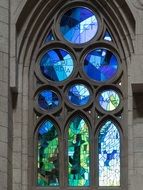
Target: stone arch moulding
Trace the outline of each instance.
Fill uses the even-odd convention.
[[[135,8],[140,9],[142,10],[143,8],[143,0],[134,0],[136,1],[132,0],[131,1],[134,7],[135,5]]]
[[[29,94],[30,88],[30,80],[32,80],[30,76],[31,70],[33,70],[33,66],[35,62],[37,53],[40,47],[42,38],[46,33],[49,21],[51,17],[59,8],[63,4],[67,2],[67,0],[51,0],[47,1],[43,0],[39,0],[36,4],[34,0],[29,0],[25,4],[17,20],[16,26],[17,34],[17,53],[18,67],[21,67],[22,69],[21,73],[22,75],[21,83],[23,84],[22,95],[26,98],[27,105],[31,105],[32,99]],[[116,35],[117,39],[116,40],[121,42],[120,44],[121,54],[121,58],[125,60],[133,51],[132,35],[134,34],[135,26],[135,21],[130,9],[125,1],[121,0],[120,2],[114,1],[95,1],[94,3],[99,9],[105,17],[109,21],[108,24],[112,30]],[[30,128],[31,122],[27,123],[27,138],[30,139],[30,136],[33,139]],[[32,112],[32,108],[29,107],[25,116],[23,117],[27,117],[28,122],[28,113]],[[31,153],[33,148],[29,148],[29,160],[33,156]],[[30,141],[28,145],[32,147],[32,142]],[[29,176],[33,176],[30,175],[32,171],[29,171]],[[30,188],[32,185],[28,181]],[[92,0],[88,1],[92,4]],[[23,98],[23,105],[25,103]],[[20,72],[18,76],[20,78]],[[29,181],[32,181],[30,177]],[[133,19],[128,19],[130,17]],[[27,167],[28,171],[28,166],[24,166]]]
[[[19,63],[23,63],[25,65],[30,64],[30,60],[32,57],[34,52],[38,47],[39,49],[38,44],[40,46],[41,37],[47,27],[47,22],[48,24],[52,14],[54,14],[58,8],[59,7],[63,4],[67,2],[67,0],[63,0],[55,1],[57,0],[45,1],[42,0],[38,1],[35,5],[35,2],[30,0],[24,5],[19,17],[18,17],[16,25],[17,35],[17,49],[18,61]],[[93,3],[93,5],[97,4],[96,5],[101,11],[105,17],[109,20],[109,24],[116,34],[121,42],[121,46],[124,53],[123,57],[128,57],[133,50],[132,36],[134,35],[135,27],[135,20],[131,11],[127,3],[123,0],[121,2],[113,1],[101,1],[103,2],[98,1]],[[51,11],[46,11],[49,10]],[[25,15],[26,12],[26,17]]]

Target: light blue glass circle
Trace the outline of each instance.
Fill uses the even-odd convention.
[[[55,108],[59,105],[59,99],[56,93],[51,90],[45,89],[38,93],[37,97],[37,101],[38,105],[41,110],[45,110],[45,111],[54,109]]]
[[[107,89],[109,90],[105,90],[102,92],[101,93],[99,97],[99,103],[102,108],[106,111],[112,111],[114,110],[119,106],[120,102],[120,98],[117,92],[111,89]]]
[[[60,23],[60,30],[64,38],[68,41],[75,44],[81,44],[89,41],[97,34],[98,28],[98,22],[96,17],[92,10],[89,9],[84,7],[75,7],[77,8],[73,8],[67,11],[63,16]]]
[[[40,61],[40,68],[43,75],[48,79],[52,81],[54,81],[58,82],[63,81],[67,79],[71,76],[72,72],[73,72],[74,66],[73,60],[71,56],[66,50],[60,49],[50,49],[52,50],[48,50],[42,57]]]
[[[88,77],[93,80],[100,82],[104,82],[109,80],[116,76],[117,72],[118,72],[119,64],[116,56],[110,51],[106,49],[100,48],[101,49],[96,49],[88,53],[86,57],[85,56],[84,65],[84,70]]]
[[[98,137],[98,155],[99,175],[99,186],[102,187],[116,187],[120,186],[121,170],[121,140],[120,135],[117,124],[116,124],[111,120],[107,120],[100,129]]]
[[[88,103],[90,98],[90,93],[88,89],[85,85],[81,84],[76,84],[72,86],[71,85],[71,89],[70,87],[68,94],[68,97],[71,103],[78,106],[82,106]]]

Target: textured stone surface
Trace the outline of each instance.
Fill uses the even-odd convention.
[[[28,100],[29,94],[29,75],[30,54],[32,50],[34,39],[29,38],[30,28],[24,36],[24,43],[22,43],[23,36],[30,18],[34,20],[36,16],[32,17],[33,13],[33,5],[30,4],[28,0],[0,0],[0,190],[24,190],[28,190],[28,184],[32,177],[31,172],[28,167],[29,160],[33,163],[32,140],[28,141],[28,131],[31,126],[28,119],[29,112],[28,111],[31,100]],[[127,125],[125,127],[127,131],[128,141],[128,177],[127,182],[128,186],[128,190],[137,190],[142,189],[143,185],[143,102],[143,27],[143,0],[126,0],[132,12],[132,14],[135,20],[135,25],[134,32],[130,32],[131,22],[130,19],[126,19],[127,28],[130,30],[125,32],[125,36],[121,36],[121,40],[125,45],[127,40],[132,40],[133,47],[131,48],[130,55],[127,56],[127,47],[125,50],[128,65],[127,66],[128,93],[126,97],[128,106],[127,110]],[[28,2],[30,12],[28,9],[24,12],[23,19],[18,25],[17,32],[16,31],[16,23],[24,6]],[[127,13],[122,5],[126,2],[121,0],[121,4],[116,1],[117,6],[123,15],[124,18]],[[24,47],[19,62],[17,55],[20,49],[20,45]],[[24,50],[29,49],[29,54],[25,56]],[[37,24],[35,31],[38,31],[40,24]],[[108,0],[109,7],[111,6],[112,0]],[[42,0],[32,1],[37,4]],[[122,17],[117,15],[117,16],[122,23]],[[13,92],[11,97],[10,86]],[[41,10],[39,8],[37,14],[39,14]],[[31,44],[28,47],[29,39]],[[53,4],[57,3],[53,0]],[[10,1],[10,7],[8,6]],[[30,153],[27,151],[30,149]]]
[[[140,4],[143,5],[143,0],[139,0]]]

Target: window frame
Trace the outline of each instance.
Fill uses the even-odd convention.
[[[121,134],[120,136],[122,140],[121,141],[121,173],[121,187],[104,187],[94,186],[89,187],[89,188],[98,189],[109,189],[107,188],[116,189],[121,189],[125,186],[125,182],[124,182],[127,177],[127,172],[122,172],[125,171],[123,164],[124,160],[126,163],[126,159],[124,157],[126,153],[127,149],[128,148],[124,148],[123,143],[127,144],[126,140],[122,137],[126,136],[126,130],[128,129],[124,129],[121,127]],[[84,57],[89,48],[88,46],[92,47],[93,48],[98,46],[99,47],[98,45],[105,46],[108,48],[112,48],[113,46],[114,51],[119,55],[121,55],[121,47],[118,46],[114,40],[112,42],[108,42],[103,40],[100,40],[100,42],[96,42],[96,37],[93,41],[94,45],[91,44],[92,40],[91,41],[84,44],[85,48],[83,48],[83,50],[81,54],[84,54],[80,57]],[[49,49],[53,47],[57,44],[58,46],[59,44],[63,47],[67,46],[66,47],[66,50],[69,50],[74,55],[76,55],[76,52],[75,50],[80,51],[78,50],[82,47],[76,47],[75,45],[71,44],[69,46],[69,42],[66,42],[62,39],[63,40],[59,42],[57,41],[50,42],[49,44],[45,45],[43,44],[41,48],[38,52],[38,55],[36,59],[37,64],[39,62],[37,61],[42,54],[41,53],[41,52],[45,52],[47,48]],[[42,86],[53,86],[51,85],[58,87],[58,88],[64,84],[61,83],[65,83],[65,87],[69,82],[71,85],[71,80],[75,81],[74,76],[77,74],[74,74],[73,79],[69,78],[68,80],[61,82],[57,85],[56,83],[48,81],[48,85],[46,84]],[[124,83],[125,79],[125,76],[123,76],[127,73],[124,71],[125,65],[125,61],[121,58],[123,57],[119,56],[122,63],[122,69],[119,71],[117,79],[118,77],[119,79],[121,74],[122,76],[122,80]],[[83,2],[78,1],[80,2],[69,2],[64,6],[70,7],[71,3],[73,6],[80,5],[80,3],[85,6],[86,5],[94,7],[92,6],[94,5],[89,2],[81,1]],[[103,85],[110,86],[112,86],[110,84],[114,82],[115,83],[116,83],[113,78],[110,82],[108,81],[107,83],[99,84],[98,85],[99,88],[102,88]],[[122,107],[126,109],[124,97],[124,93],[127,93],[123,90],[122,86],[121,88],[119,87],[121,91],[121,93],[123,93]],[[49,117],[53,119],[52,116],[52,112],[48,114],[44,114],[41,120],[38,120],[38,123],[44,119]],[[62,131],[60,135],[61,136],[59,142],[61,141],[65,142],[65,137]],[[66,175],[61,172],[60,172],[62,184],[64,184],[64,179]],[[95,143],[93,147],[91,147],[91,152],[93,152],[94,147],[98,146],[97,145],[97,140],[93,140],[91,137],[91,141],[95,141]],[[104,22],[104,17],[98,10],[97,12],[101,17],[102,22]],[[36,75],[39,75],[39,70],[36,65],[36,67],[35,71]],[[124,119],[122,120],[124,121],[120,121],[120,126],[122,126],[126,123]],[[109,114],[108,113],[108,118],[113,117],[114,113],[113,112]],[[65,150],[65,146],[61,142],[59,146]],[[78,110],[82,113],[82,108],[80,109],[75,109],[75,112],[79,111]],[[34,185],[34,189],[43,189],[43,187],[35,187]],[[89,189],[85,187],[84,187],[78,187],[77,189]],[[71,189],[76,189],[75,187],[66,187],[64,188]],[[96,86],[94,81],[91,81],[92,85],[90,86]],[[92,175],[91,180],[94,181],[92,178],[95,178],[92,176],[97,176],[93,174],[94,172],[90,174]],[[43,81],[47,84],[47,79],[42,79],[42,83]],[[106,27],[110,30],[107,26],[103,26],[102,25],[104,32]],[[115,36],[116,36],[113,31],[112,34],[113,39]],[[62,123],[60,120],[58,125],[59,127]],[[34,148],[36,145],[36,140],[34,140]],[[94,162],[95,159],[91,158],[91,162]],[[100,127],[99,126],[96,122],[96,128]],[[45,187],[48,189],[52,189],[52,187]],[[42,87],[37,87],[37,89],[41,88],[42,89],[44,87],[40,86]],[[84,79],[83,77],[82,80],[87,79],[84,75]],[[63,161],[61,161],[61,166],[63,166]],[[97,167],[95,163],[94,163],[90,165],[95,165],[97,169]],[[55,187],[58,189],[62,189],[62,185],[61,188]],[[61,95],[61,97],[65,99],[65,97]],[[59,36],[56,34],[54,34],[54,36]],[[76,59],[76,56],[75,56],[75,60],[78,62]],[[61,108],[63,104],[61,102]],[[36,157],[35,154],[34,152],[34,157]],[[125,115],[125,110],[123,115]],[[38,124],[37,123],[36,128],[37,128]],[[63,5],[63,9],[65,10],[64,7]],[[98,132],[98,129],[94,130],[96,131],[97,130]],[[57,29],[57,25],[56,23],[56,27]],[[104,33],[102,33],[103,37]],[[54,120],[57,122],[55,118]],[[96,133],[96,137],[97,139],[97,135]],[[34,168],[34,172],[35,174],[35,170]],[[34,180],[35,182],[35,178],[34,176]],[[34,119],[32,120],[35,120],[35,116]],[[57,15],[59,14],[58,12]],[[125,179],[124,178],[125,175]]]

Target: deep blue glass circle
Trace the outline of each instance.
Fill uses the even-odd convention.
[[[92,10],[89,9],[84,7],[76,7],[67,11],[63,16],[60,23],[60,30],[64,38],[68,41],[75,44],[81,44],[87,42],[93,38],[97,33],[98,29],[98,22],[96,17]]]
[[[90,93],[88,89],[85,85],[81,84],[75,84],[71,86],[68,92],[68,98],[72,104],[79,106],[82,106],[88,103],[90,98]]]
[[[96,49],[88,53],[85,58],[84,63],[84,71],[90,79],[100,82],[104,82],[109,80],[111,79],[116,75],[118,71],[119,65],[117,58],[112,52],[106,49],[100,48],[101,49]]]
[[[66,50],[60,49],[50,49],[52,50],[48,50],[42,57],[40,61],[40,68],[43,75],[48,79],[52,81],[54,81],[58,82],[63,81],[67,79],[71,76],[72,72],[73,72],[74,66],[73,60],[70,54]]]
[[[59,99],[57,95],[54,91],[47,89],[40,91],[37,95],[37,101],[38,105],[41,110],[45,110],[45,111],[54,109],[55,108],[59,105]]]

